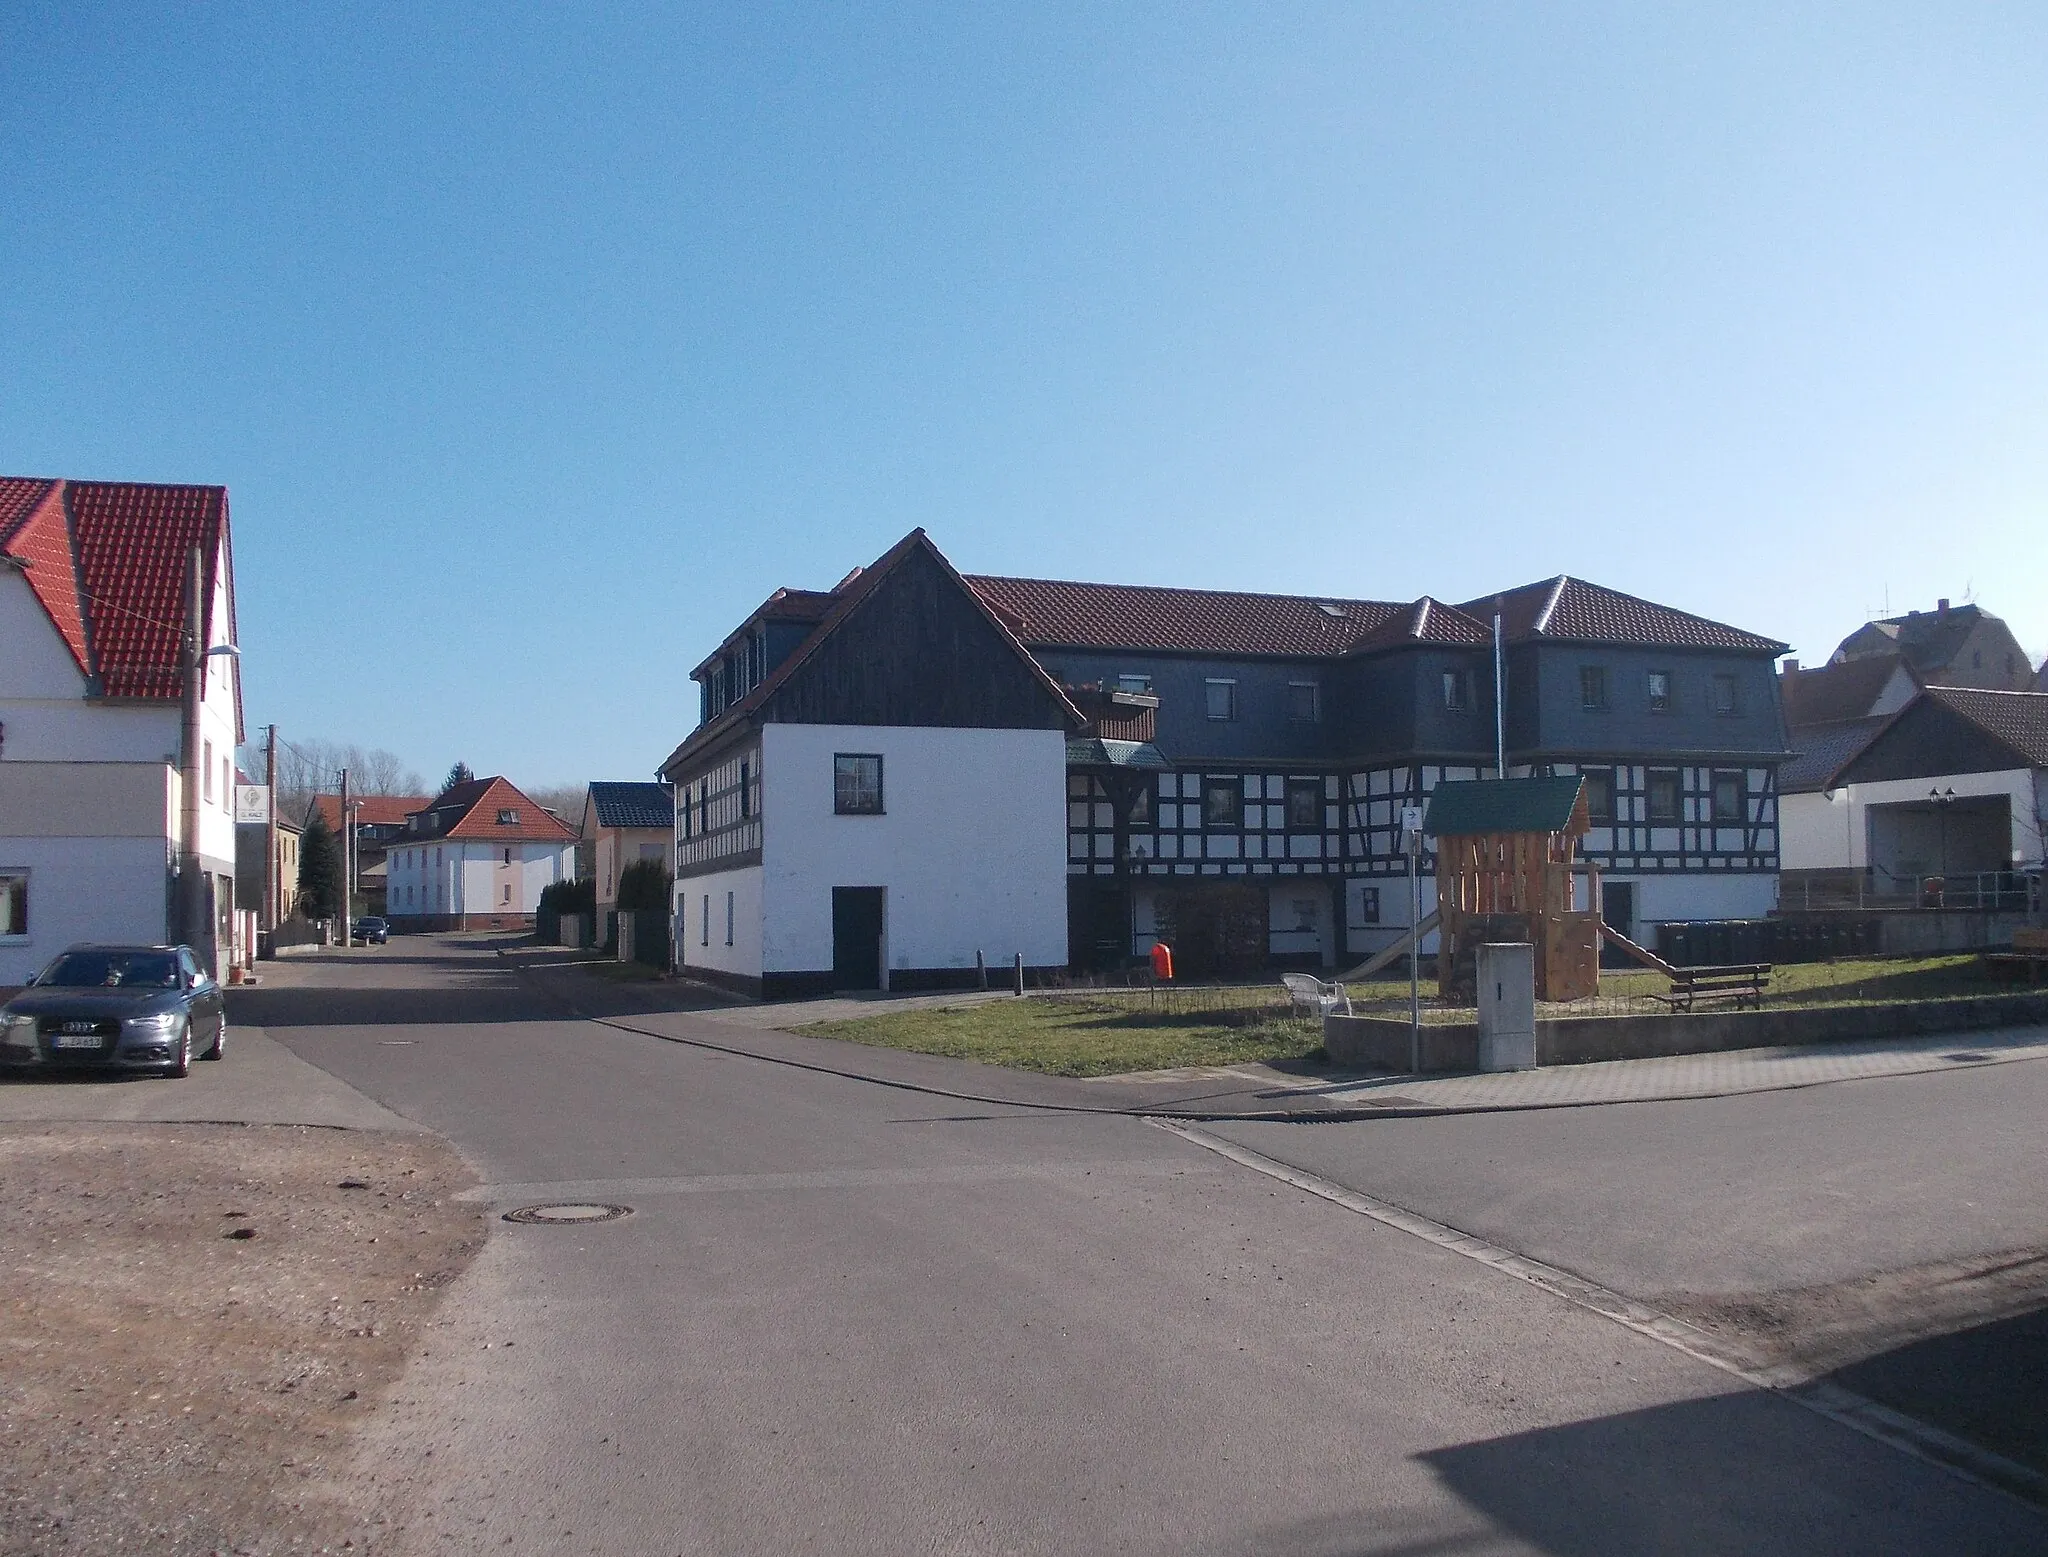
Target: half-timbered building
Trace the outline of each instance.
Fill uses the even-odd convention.
[[[1579,851],[1601,870],[1606,917],[1633,937],[1650,921],[1758,916],[1775,906],[1778,855],[1775,773],[1785,750],[1773,640],[1566,576],[1455,606],[957,575],[920,531],[832,592],[778,591],[696,670],[704,721],[661,770],[677,786],[679,939],[687,961],[752,988],[825,988],[870,981],[872,958],[845,959],[842,940],[867,941],[871,919],[843,919],[850,837],[882,845],[857,858],[874,879],[890,872],[888,924],[915,899],[977,904],[953,936],[914,946],[882,936],[897,987],[960,978],[978,949],[1007,957],[1023,935],[1012,880],[1064,878],[1064,921],[1027,960],[1118,967],[1169,926],[1183,945],[1199,917],[1239,963],[1330,965],[1392,942],[1409,924],[1399,817],[1443,781],[1493,776],[1496,767],[1495,616],[1499,619],[1508,775],[1585,777],[1591,824]],[[881,747],[909,741],[921,777],[950,761],[946,783],[919,801],[949,818],[898,836],[840,828],[845,801],[897,783],[898,761]],[[1004,731],[991,772],[948,731]],[[792,760],[807,789],[777,800]]]

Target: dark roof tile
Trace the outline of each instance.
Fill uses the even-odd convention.
[[[596,812],[597,826],[609,828],[653,828],[672,829],[674,823],[673,792],[667,784],[653,782],[597,781],[589,784],[589,795]]]

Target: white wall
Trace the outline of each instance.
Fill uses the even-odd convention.
[[[2009,796],[2012,821],[2009,854],[2016,854],[2022,868],[2043,863],[2041,808],[2034,770],[2020,769],[1845,785],[1830,796],[1822,793],[1790,795],[1781,798],[1781,864],[1784,869],[1865,868],[1869,863],[1869,806],[1924,801],[1930,789],[1953,790],[1958,797]]]
[[[166,895],[169,863],[162,838],[0,837],[0,866],[30,871],[29,935],[0,939],[0,985],[19,985],[68,945],[83,941],[160,943],[166,939]]]
[[[1059,731],[1038,731],[770,724],[762,730],[763,926],[762,966],[769,971],[814,971],[832,967],[832,887],[885,887],[885,962],[889,968],[973,968],[977,949],[994,965],[1020,952],[1031,966],[1066,964],[1066,741]],[[841,752],[882,754],[885,815],[843,818],[833,811],[833,756]]]
[[[684,965],[754,978],[763,973],[763,869],[759,866],[686,878],[676,883],[676,908],[681,920],[679,948]],[[732,895],[733,944],[726,945],[727,895]],[[828,890],[828,947],[824,966],[829,967],[829,886]],[[707,905],[709,930],[706,935]]]
[[[1767,917],[1778,903],[1778,876],[1765,872],[1697,872],[1637,875],[1616,871],[1602,871],[1601,883],[1635,882],[1635,922],[1627,929],[1632,939],[1642,939],[1636,932],[1658,921],[1750,919]]]

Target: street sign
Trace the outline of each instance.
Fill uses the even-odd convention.
[[[261,824],[269,822],[271,818],[270,790],[264,785],[237,784],[235,788],[235,819],[238,824],[250,823]]]
[[[1422,808],[1410,806],[1402,808],[1400,815],[1401,841],[1404,852],[1412,853],[1420,851],[1424,816]]]

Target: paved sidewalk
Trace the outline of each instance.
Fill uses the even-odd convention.
[[[1275,1073],[1272,1080],[1333,1105],[1374,1105],[1420,1110],[1521,1109],[1723,1096],[2048,1058],[2048,1026],[1903,1039],[1770,1048],[1550,1067],[1527,1072],[1432,1077],[1380,1076],[1307,1083]]]
[[[357,1130],[419,1132],[421,1127],[389,1110],[342,1081],[298,1057],[257,1028],[230,1026],[226,1054],[220,1062],[195,1062],[184,1079],[141,1076],[100,1079],[88,1074],[0,1078],[0,1123],[93,1122],[216,1123],[304,1125]]]

